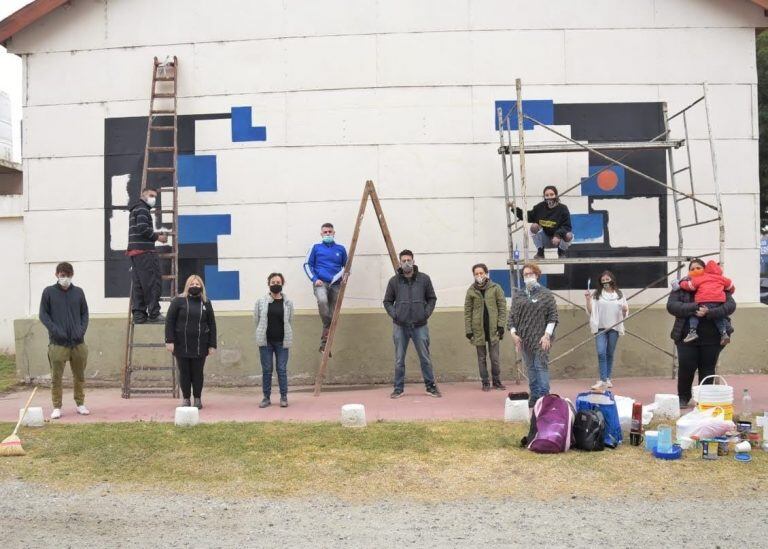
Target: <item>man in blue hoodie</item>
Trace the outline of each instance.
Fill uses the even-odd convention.
[[[317,300],[319,313],[322,319],[323,327],[321,338],[320,352],[324,351],[345,267],[347,260],[347,252],[345,247],[335,242],[335,229],[331,223],[324,223],[321,227],[321,242],[313,245],[308,254],[304,266],[305,272],[313,284],[314,293]]]

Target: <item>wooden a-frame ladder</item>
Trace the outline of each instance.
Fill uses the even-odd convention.
[[[368,180],[365,186],[359,209],[347,260],[342,277],[339,293],[336,301],[325,347],[315,380],[314,395],[319,396],[330,357],[335,334],[338,325],[342,304],[352,265],[364,215],[369,198],[373,206],[390,258],[393,268],[396,272],[399,264],[398,259],[376,190],[372,181]]]

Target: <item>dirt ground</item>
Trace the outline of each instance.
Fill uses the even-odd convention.
[[[691,547],[764,547],[768,546],[767,494],[750,494],[739,500],[723,502],[697,501],[695,493],[690,498],[648,502],[637,499],[607,500],[592,496],[548,501],[480,500],[433,504],[393,501],[359,504],[345,503],[330,499],[292,500],[247,499],[225,500],[201,496],[116,493],[106,484],[82,492],[64,493],[16,481],[0,482],[0,526],[4,548],[37,547],[274,547],[432,547],[482,546],[493,547],[591,547],[597,544],[615,547],[662,546]]]

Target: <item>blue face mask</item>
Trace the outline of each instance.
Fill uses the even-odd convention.
[[[334,236],[330,235],[324,235],[322,238],[322,242],[326,244],[332,244],[334,241]]]

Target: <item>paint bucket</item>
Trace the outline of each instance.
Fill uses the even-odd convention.
[[[365,408],[363,404],[347,404],[342,406],[341,411],[341,424],[345,427],[355,427],[359,428],[367,425],[365,412]]]
[[[188,427],[197,425],[199,422],[199,411],[197,407],[191,406],[183,406],[175,408],[175,426]]]
[[[44,416],[42,407],[29,407],[26,414],[23,419],[21,425],[27,427],[42,427],[44,424]],[[21,418],[24,413],[24,409],[23,408],[19,410],[19,418]]]
[[[661,419],[663,418],[670,419],[676,419],[680,417],[679,397],[675,394],[655,394],[655,402],[656,406],[654,412],[654,416]]]
[[[734,416],[734,409],[732,404],[724,403],[707,403],[705,404],[699,404],[697,408],[701,411],[705,411],[717,408],[721,409],[723,415],[723,419],[728,421],[732,421]]]
[[[505,401],[504,422],[529,422],[529,415],[528,400],[512,400],[508,398]]]
[[[702,453],[702,458],[708,460],[714,460],[718,459],[718,454],[719,442],[715,440],[711,439],[705,439],[701,441]]]

